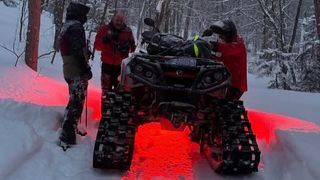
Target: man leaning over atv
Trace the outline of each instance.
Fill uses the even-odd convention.
[[[237,30],[235,24],[230,20],[223,20],[215,22],[210,28],[213,32],[219,35],[219,38],[217,42],[213,42],[213,49],[217,54],[217,59],[223,62],[229,70],[232,76],[231,85],[228,89],[226,98],[233,100],[238,100],[243,94],[247,89],[247,59],[246,48],[243,39],[237,34]]]

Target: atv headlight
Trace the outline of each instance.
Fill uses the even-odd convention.
[[[223,72],[219,71],[215,72],[213,76],[215,81],[218,82],[222,80],[224,75],[223,76]]]
[[[212,87],[218,85],[224,81],[228,79],[228,74],[226,70],[222,69],[211,69],[213,70],[209,70],[203,73],[201,80],[198,83],[196,87],[199,89],[204,89]]]
[[[140,73],[143,71],[143,67],[140,65],[136,65],[135,67],[135,71],[137,72],[141,72]]]
[[[147,70],[144,75],[148,78],[152,78],[153,74],[153,72],[149,70]]]
[[[131,66],[130,66],[132,71],[130,72],[137,76],[146,80],[152,82],[157,78],[157,69],[153,66],[149,64],[145,63],[134,63],[136,64],[131,64]]]
[[[205,83],[210,84],[213,82],[213,78],[209,75],[207,77],[206,75],[204,79]]]

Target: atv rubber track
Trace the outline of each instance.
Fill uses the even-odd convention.
[[[93,167],[103,169],[115,169],[126,170],[130,169],[133,153],[135,136],[136,128],[132,121],[131,102],[131,96],[127,94],[121,93],[115,93],[111,92],[107,94],[107,98],[103,99],[102,116],[97,134],[94,150],[93,159]]]
[[[214,136],[210,144],[211,145],[205,145],[204,150],[204,154],[208,160],[213,169],[218,173],[225,174],[246,174],[258,171],[258,167],[260,160],[260,151],[257,144],[256,138],[253,132],[244,107],[242,101],[237,101],[231,102],[223,101],[219,103],[216,109],[216,127],[213,131]]]

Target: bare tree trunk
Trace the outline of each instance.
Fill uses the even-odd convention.
[[[293,48],[293,46],[295,39],[297,28],[298,23],[300,15],[301,6],[302,4],[302,0],[299,0],[298,6],[297,9],[297,13],[296,13],[294,25],[293,30],[292,36],[290,41],[289,48],[288,52],[291,53]]]
[[[160,29],[162,23],[164,18],[167,14],[169,5],[171,1],[172,0],[159,0],[158,4],[157,9],[155,20],[155,24],[156,28]]]
[[[320,0],[314,0],[315,11],[316,19],[316,23],[318,38],[320,41]]]
[[[142,24],[143,20],[142,17],[143,17],[146,5],[146,0],[143,0],[143,3],[140,9],[139,19],[138,21],[137,32],[136,36],[138,40],[140,37],[141,32],[142,34]]]
[[[283,16],[282,2],[283,4],[282,0],[278,0],[279,5],[280,21],[279,20],[280,28],[280,38],[279,36],[280,49],[283,53],[284,51],[284,27],[283,29],[284,24],[283,19],[284,21]]]
[[[101,18],[100,25],[104,24],[106,13],[107,13],[108,5],[109,0],[106,0],[105,3],[104,10],[103,8],[103,13]]]
[[[182,35],[182,30],[181,32],[182,26],[181,28],[182,24],[182,15],[183,9],[181,5],[179,8],[180,13],[177,13],[177,21],[176,19],[177,24],[176,22],[177,26],[176,24],[175,34],[180,35]]]
[[[264,13],[263,17],[263,21],[262,34],[262,41],[261,48],[263,49],[267,49],[268,47],[268,41],[269,29],[267,25],[268,19],[267,21],[267,17]],[[265,2],[265,7],[268,7],[268,1]]]
[[[170,18],[171,20],[170,16],[170,12],[171,13],[169,9],[167,13],[169,14],[165,16],[165,22],[164,20],[165,25],[164,23],[164,28],[163,32],[166,33],[170,32],[169,31],[170,23]]]
[[[273,0],[271,3],[272,9],[270,10],[268,8],[266,5],[267,5],[267,1],[261,0],[257,0],[258,3],[261,8],[261,9],[263,13],[266,17],[269,22],[273,28],[278,40],[279,41],[281,42],[282,40],[282,36],[280,30],[281,29],[277,26],[278,24],[276,23],[276,19],[271,15],[270,11],[274,12],[275,12],[274,7]],[[283,44],[278,42],[276,42],[277,48],[279,44]]]
[[[173,18],[172,16],[171,21],[172,27],[170,29],[170,33],[175,34],[179,35],[178,34],[177,32],[176,34],[177,24],[177,13],[178,15],[177,10],[174,10],[173,13]]]
[[[19,23],[20,24],[19,33],[19,42],[23,41],[22,40],[22,33],[25,19],[26,7],[27,0],[23,0],[22,2],[22,6],[21,11]]]
[[[184,31],[183,38],[186,39],[188,38],[189,34],[190,18],[192,14],[192,10],[194,1],[192,0],[190,0],[187,7],[188,7],[186,20],[185,21]]]
[[[90,29],[89,34],[87,39],[88,43],[87,46],[89,46],[89,43],[91,39],[92,34],[94,30],[94,26],[95,22],[94,19],[92,19],[91,24],[89,28]],[[94,0],[93,3],[94,4],[92,10],[92,15],[93,17],[97,16],[97,13],[95,5],[97,4],[97,0]]]
[[[28,3],[29,10],[28,23],[28,28],[27,35],[25,61],[28,66],[35,71],[37,71],[38,54],[39,42],[40,23],[41,11],[41,1],[37,0],[29,0]]]
[[[263,28],[262,31],[262,40],[261,49],[267,49],[268,45],[267,47],[268,37],[268,28],[266,24],[264,24],[262,28]],[[265,20],[263,21],[266,22]],[[267,18],[263,18],[265,19]]]
[[[118,8],[118,0],[115,0],[114,10],[115,8],[116,12]]]
[[[130,7],[133,7],[131,6],[134,2],[131,0],[126,0],[124,4],[124,7],[122,8],[124,11],[126,19],[127,17],[127,22],[129,25],[131,21],[132,22],[133,19],[137,17],[134,16],[131,16],[133,11]],[[137,0],[135,0],[136,3]]]
[[[65,0],[55,0],[54,13],[54,19],[55,29],[54,42],[53,46],[55,50],[55,51],[59,51],[59,46],[57,40],[61,30],[63,22],[63,16],[64,10]]]

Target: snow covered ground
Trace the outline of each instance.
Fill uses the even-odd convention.
[[[249,111],[249,116],[258,140],[262,154],[262,160],[259,166],[259,173],[237,177],[217,175],[212,171],[204,158],[200,155],[198,145],[190,142],[186,133],[165,131],[161,130],[159,124],[154,123],[140,127],[136,139],[133,163],[130,171],[126,172],[96,170],[92,168],[92,157],[94,142],[98,124],[100,104],[99,77],[100,71],[98,56],[93,63],[94,77],[90,83],[88,104],[89,110],[88,137],[78,137],[78,145],[64,153],[55,143],[58,137],[64,107],[67,102],[67,88],[62,76],[62,65],[60,56],[58,53],[54,65],[50,64],[51,57],[39,59],[39,73],[33,72],[20,60],[17,67],[14,67],[15,57],[7,51],[0,48],[0,151],[0,179],[17,180],[25,180],[88,179],[92,180],[99,179],[237,179],[261,179],[274,180],[278,179],[293,180],[307,179],[314,180],[320,179],[320,158],[319,154],[320,144],[320,94],[315,94],[266,89],[266,81],[249,75],[249,91],[244,97],[245,104]],[[19,13],[18,9],[5,7],[0,2],[0,44],[11,47],[15,36],[16,26]],[[50,51],[51,47],[53,27],[49,16],[44,14],[42,21],[40,54]],[[16,47],[17,51],[23,50],[23,43]]]

